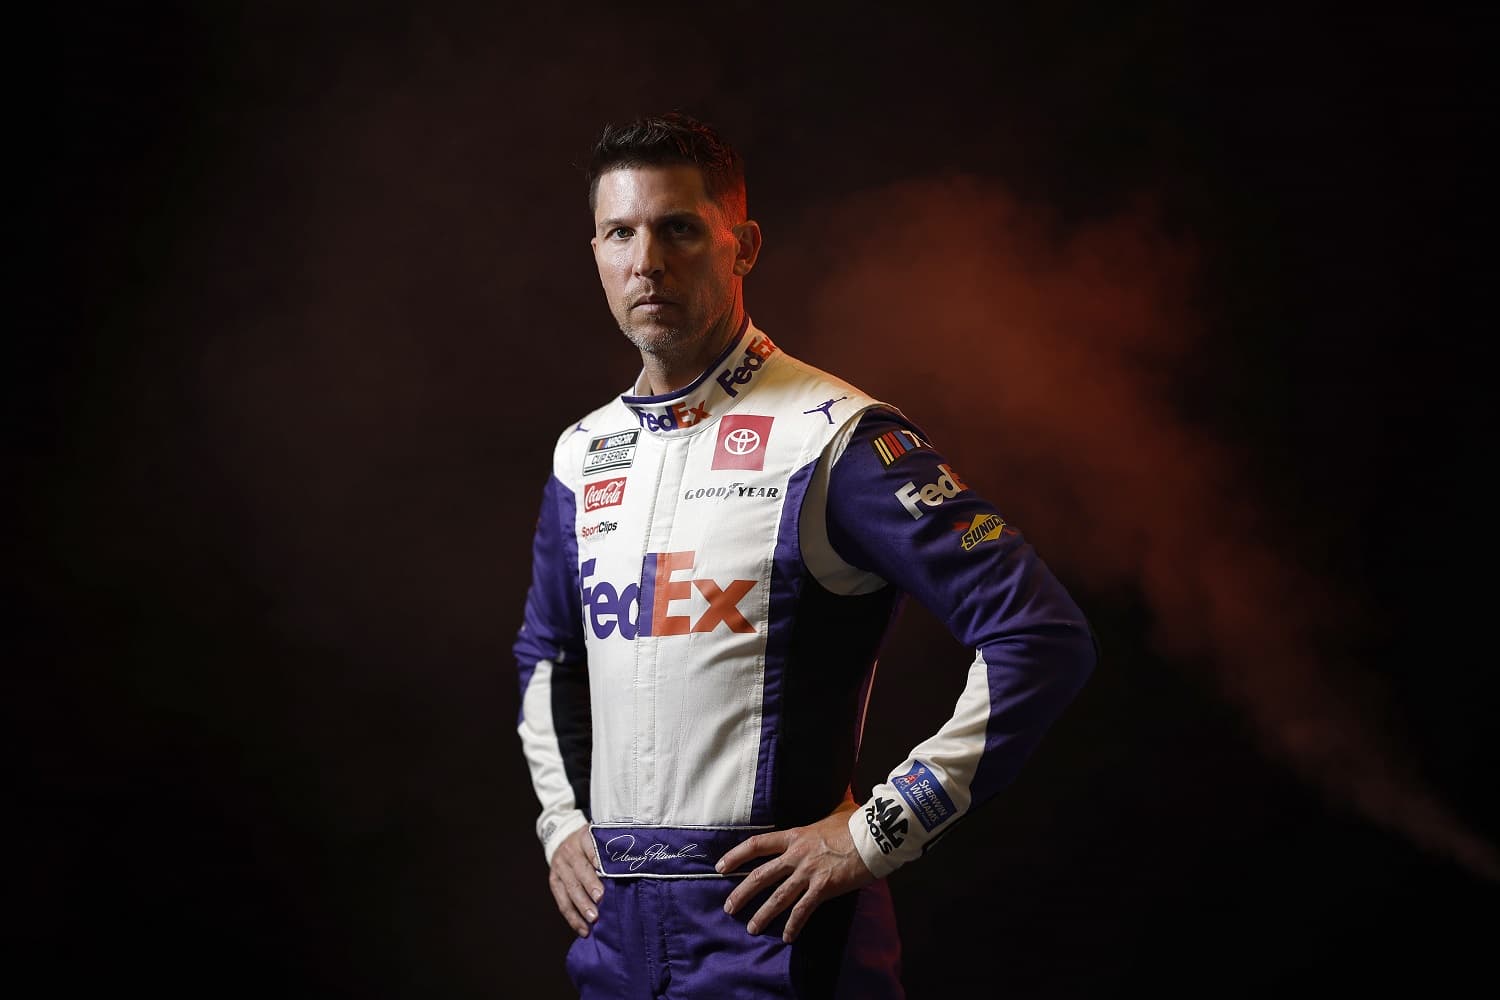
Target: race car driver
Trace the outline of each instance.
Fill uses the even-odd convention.
[[[901,997],[899,946],[885,875],[922,854],[974,807],[1006,785],[1092,672],[1096,650],[1084,615],[1028,543],[903,414],[846,382],[786,355],[745,313],[742,284],[761,251],[761,230],[747,215],[742,160],[709,126],[677,114],[605,129],[590,164],[594,255],[610,309],[644,365],[634,386],[562,431],[543,493],[523,624],[515,646],[523,692],[519,732],[542,810],[537,822],[556,905],[577,934],[567,968],[583,997],[802,996]],[[976,652],[949,718],[857,803],[850,785],[879,647],[905,595],[918,599]]]

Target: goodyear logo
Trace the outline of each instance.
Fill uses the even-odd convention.
[[[992,513],[987,515],[975,516],[969,523],[959,522],[954,523],[954,531],[962,531],[961,544],[964,551],[970,551],[981,543],[999,539],[1005,526],[1004,520],[997,514]]]

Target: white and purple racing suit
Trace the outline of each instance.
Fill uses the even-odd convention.
[[[563,838],[591,823],[605,891],[598,922],[570,951],[568,969],[584,996],[900,996],[898,948],[885,882],[821,905],[794,946],[779,940],[786,915],[753,937],[743,927],[759,901],[729,918],[720,909],[731,885],[713,866],[734,845],[755,832],[806,825],[827,816],[848,796],[877,654],[904,593],[914,595],[975,653],[950,720],[897,764],[848,820],[855,846],[877,878],[920,855],[974,806],[1006,785],[1094,668],[1095,649],[1086,618],[1036,553],[897,410],[784,353],[748,321],[724,353],[691,386],[662,397],[623,395],[586,416],[559,438],[538,521],[524,622],[515,645],[522,693],[519,732],[542,810],[536,826],[548,861]]]

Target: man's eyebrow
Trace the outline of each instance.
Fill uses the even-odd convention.
[[[705,221],[704,217],[700,212],[685,209],[666,213],[650,221],[652,225],[657,224],[682,221],[700,223]],[[600,231],[608,231],[616,227],[636,228],[636,223],[622,218],[612,217],[599,222],[596,227]]]

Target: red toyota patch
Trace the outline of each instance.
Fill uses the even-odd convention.
[[[763,470],[766,450],[774,417],[751,415],[730,415],[724,416],[720,421],[716,449],[711,468],[717,470]]]

